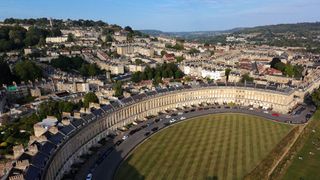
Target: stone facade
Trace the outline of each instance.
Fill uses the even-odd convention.
[[[148,96],[132,102],[132,103],[123,104],[122,107],[116,108],[98,115],[92,116],[88,123],[79,129],[60,145],[50,160],[43,175],[43,179],[51,180],[56,179],[61,179],[64,173],[70,170],[71,165],[79,160],[80,156],[88,151],[89,148],[95,144],[101,139],[107,135],[109,130],[114,130],[134,121],[139,119],[141,120],[150,115],[155,115],[159,112],[179,107],[195,105],[203,102],[224,104],[232,102],[240,105],[267,108],[271,108],[275,111],[286,113],[298,103],[294,91],[283,92],[261,89],[238,87],[217,87],[211,87],[195,88],[180,90]]]

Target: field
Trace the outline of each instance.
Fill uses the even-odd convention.
[[[161,131],[139,146],[123,163],[116,174],[115,179],[128,179],[132,180],[139,179],[220,179],[240,179],[249,172],[261,161],[292,128],[290,125],[273,122],[259,117],[241,114],[214,114],[195,118],[178,124]]]
[[[320,175],[320,170],[319,172],[320,166],[320,112],[318,111],[313,118],[313,119],[310,125],[311,125],[309,130],[310,132],[307,138],[304,145],[300,151],[295,156],[285,175],[283,179],[287,180],[302,179],[311,180],[315,179],[319,179]],[[301,157],[300,159],[298,158]]]

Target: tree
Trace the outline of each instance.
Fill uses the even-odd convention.
[[[161,54],[162,57],[167,54],[167,52],[163,50],[162,49]]]
[[[8,65],[5,61],[0,59],[0,86],[2,86],[2,84],[11,84],[14,79],[15,79]]]
[[[226,82],[227,81],[228,83],[229,77],[231,70],[232,69],[229,68],[225,69]]]
[[[73,34],[72,33],[68,33],[67,41],[70,42],[74,42],[75,39]]]
[[[90,64],[88,68],[88,75],[91,76],[95,76],[99,73],[97,71],[99,70],[96,64]]]
[[[292,77],[294,76],[294,68],[291,64],[287,64],[285,67],[284,71],[287,76]]]
[[[26,34],[26,38],[25,38],[24,42],[26,46],[33,46],[38,44],[41,37],[46,38],[49,33],[48,31],[38,28],[34,26],[31,26],[27,32]]]
[[[115,92],[114,96],[115,95],[117,97],[119,97],[123,95],[122,82],[121,81],[117,81],[114,85],[113,88]]]
[[[284,72],[286,67],[286,63],[285,65],[283,62],[279,62],[275,64],[273,68],[274,68],[282,72]]]
[[[15,73],[21,80],[26,81],[33,81],[37,79],[42,77],[42,70],[34,63],[28,60],[24,60],[26,61],[21,61],[16,64],[14,68],[14,71]]]
[[[242,76],[241,81],[242,83],[249,82],[253,82],[254,78],[250,77],[249,74],[245,74],[243,75]]]
[[[139,71],[134,73],[133,73],[131,77],[131,81],[134,81],[132,82],[137,83],[141,81],[143,79],[140,79],[141,74],[140,76],[141,72]]]
[[[191,48],[189,52],[189,54],[197,54],[201,52],[199,50],[195,48]]]
[[[276,57],[275,58],[274,57],[270,63],[270,67],[272,68],[276,68],[275,67],[276,64],[281,62],[280,58]]]
[[[176,59],[177,62],[179,63],[183,61],[184,59],[184,57],[182,56],[177,56]]]
[[[93,102],[94,103],[98,103],[99,101],[99,100],[95,93],[91,92],[87,93],[84,97],[84,102],[83,100],[84,107],[88,108],[89,107],[89,103]]]
[[[160,82],[161,84],[162,80],[162,79],[160,75],[156,75],[153,81],[153,85],[158,86]]]
[[[133,33],[133,29],[129,26],[127,26],[123,29],[125,30],[129,32],[129,33]]]
[[[174,77],[175,75],[175,79],[179,79],[183,77],[184,75],[184,73],[180,70],[178,70],[176,71]]]

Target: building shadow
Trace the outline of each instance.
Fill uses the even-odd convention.
[[[128,163],[130,159],[125,159],[125,154],[122,150],[118,150],[118,146],[115,142],[114,145],[110,151],[106,151],[102,154],[100,156],[98,160],[95,164],[91,169],[89,173],[93,174],[92,180],[127,180],[131,179],[140,180],[144,180],[145,178],[135,167]],[[127,158],[131,158],[130,156]],[[125,169],[120,169],[123,168]]]

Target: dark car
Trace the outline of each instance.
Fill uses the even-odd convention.
[[[312,116],[309,112],[306,116],[306,120],[309,120]]]
[[[143,135],[148,136],[150,135],[150,132],[147,132]]]
[[[156,122],[159,122],[161,120],[157,118],[158,119],[153,120]]]
[[[165,122],[164,125],[167,126],[171,124],[169,122]]]
[[[122,140],[118,140],[115,144],[118,146],[125,140],[120,139]]]
[[[112,133],[106,136],[109,138],[114,139],[117,135]]]
[[[158,131],[159,128],[157,127],[155,127],[151,129],[153,132]]]
[[[129,132],[129,135],[132,135],[141,130],[143,128],[139,127],[141,128],[134,129]]]
[[[149,125],[144,124],[146,125],[142,125],[141,128],[145,128]]]

